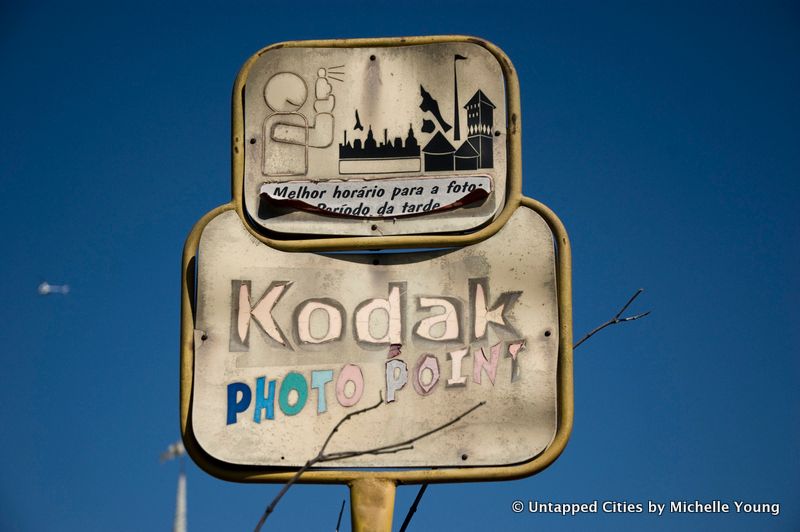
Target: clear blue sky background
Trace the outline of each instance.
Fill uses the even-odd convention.
[[[564,454],[544,473],[516,482],[431,486],[414,521],[416,529],[796,530],[800,528],[800,361],[798,345],[800,150],[800,8],[796,2],[540,3],[461,2],[260,2],[230,4],[32,3],[0,6],[0,220],[4,250],[0,264],[0,465],[0,530],[166,530],[171,526],[178,464],[159,464],[158,455],[179,436],[178,397],[179,261],[184,238],[201,215],[229,199],[230,91],[239,66],[259,48],[282,40],[461,33],[478,35],[500,45],[516,64],[522,89],[524,192],[550,206],[565,222],[574,245],[574,328],[577,335],[610,317],[638,286],[647,289],[632,311],[654,309],[651,318],[606,331],[575,352],[575,428]],[[188,463],[189,530],[250,530],[279,486],[234,484],[215,479]],[[780,515],[653,516],[643,515],[546,516],[511,513],[513,499],[561,502],[710,500],[782,503]],[[346,487],[302,486],[291,490],[270,523],[274,530],[332,530]],[[43,280],[71,284],[70,296],[38,297],[36,285]],[[394,522],[398,527],[417,488],[399,489]]]

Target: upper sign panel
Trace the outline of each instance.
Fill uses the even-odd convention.
[[[289,235],[339,235],[343,236],[424,234],[473,230],[489,222],[505,206],[507,178],[506,79],[497,57],[487,47],[471,42],[441,42],[421,45],[332,47],[304,46],[278,47],[265,50],[246,70],[244,97],[244,179],[242,193],[245,213],[256,230]]]

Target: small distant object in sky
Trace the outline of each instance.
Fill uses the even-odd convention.
[[[68,284],[60,285],[52,285],[45,281],[38,286],[38,293],[41,295],[47,295],[55,293],[59,293],[65,295],[69,293],[70,288]]]
[[[182,441],[178,441],[168,446],[167,450],[161,454],[160,459],[162,463],[169,460],[179,457],[186,453]]]

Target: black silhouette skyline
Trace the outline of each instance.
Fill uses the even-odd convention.
[[[410,124],[405,140],[398,136],[391,141],[388,137],[388,129],[384,128],[384,139],[380,144],[375,140],[371,125],[370,124],[366,139],[362,142],[361,138],[355,138],[351,144],[347,137],[347,130],[344,130],[344,140],[339,145],[339,159],[370,159],[416,157],[420,157],[420,147],[414,133],[413,128]]]
[[[447,123],[441,113],[438,102],[420,83],[420,93],[422,100],[418,107],[427,115],[422,117],[421,132],[434,135],[421,149],[410,124],[405,140],[398,136],[390,141],[386,127],[383,132],[383,142],[376,141],[371,124],[364,141],[359,136],[350,141],[345,130],[343,140],[339,145],[339,160],[379,160],[420,158],[423,153],[424,171],[474,170],[493,167],[493,145],[494,139],[493,112],[496,107],[479,88],[463,107],[466,111],[466,139],[458,145],[461,135],[461,123],[459,118],[458,85],[456,63],[467,58],[456,54],[453,60],[453,75],[454,121],[455,129]],[[354,131],[364,129],[356,108]],[[452,129],[455,146],[445,135]]]

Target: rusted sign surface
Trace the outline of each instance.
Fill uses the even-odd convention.
[[[505,205],[507,176],[506,81],[498,57],[479,42],[452,42],[413,45],[336,47],[280,47],[265,50],[247,70],[243,96],[244,136],[243,204],[256,229],[286,234],[329,235],[392,235],[463,231],[488,223]],[[468,183],[478,181],[486,184],[483,193],[470,193]],[[299,192],[291,201],[276,192],[280,190]],[[380,198],[369,193],[377,189],[384,192]],[[422,187],[419,181],[429,179],[432,184]]]
[[[557,430],[557,373],[559,334],[553,235],[544,220],[534,211],[521,206],[497,235],[480,243],[456,250],[387,254],[328,254],[280,252],[262,244],[247,231],[234,211],[221,212],[204,227],[199,243],[192,402],[193,436],[210,456],[228,463],[255,466],[299,466],[315,454],[333,426],[347,413],[374,404],[381,394],[385,405],[351,420],[330,445],[329,452],[363,449],[398,442],[440,425],[483,400],[487,404],[451,427],[416,443],[413,450],[378,456],[363,456],[328,465],[336,467],[409,467],[503,465],[528,461],[548,447]]]

